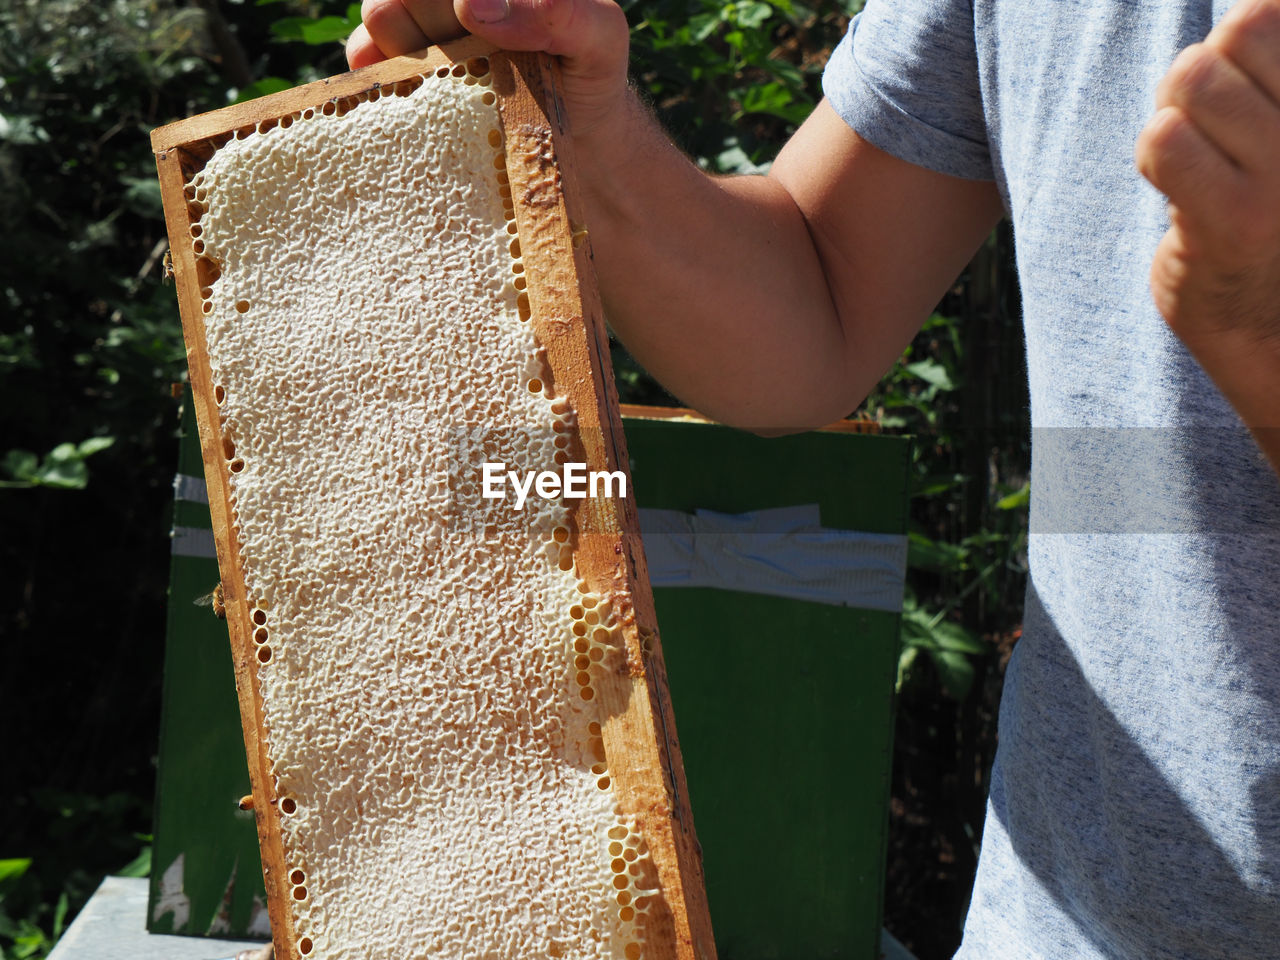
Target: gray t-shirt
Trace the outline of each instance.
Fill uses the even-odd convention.
[[[1013,220],[1024,303],[1033,432],[1030,573],[1023,636],[1008,669],[980,867],[959,958],[967,960],[1280,958],[1280,484],[1230,406],[1161,320],[1148,291],[1152,253],[1168,225],[1165,201],[1133,169],[1133,143],[1153,109],[1155,87],[1180,49],[1203,38],[1230,4],[1197,0],[871,0],[826,70],[825,90],[836,111],[868,141],[910,162],[960,177],[995,180]]]

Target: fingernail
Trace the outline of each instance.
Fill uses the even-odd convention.
[[[509,12],[508,0],[469,0],[469,7],[472,15],[479,23],[494,23],[504,20]]]

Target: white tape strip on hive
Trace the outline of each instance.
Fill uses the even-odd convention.
[[[575,515],[562,501],[530,497],[521,509],[480,496],[486,462],[520,472],[556,471],[580,445],[573,410],[535,334],[498,100],[486,60],[471,60],[342,99],[334,98],[240,130],[199,162],[183,152],[182,217],[166,202],[172,236],[177,219],[190,235],[178,267],[199,290],[184,314],[215,522],[218,488],[226,503],[223,587],[241,609],[240,669],[256,695],[241,698],[251,762],[261,755],[255,794],[278,955],[314,958],[639,958],[712,954],[691,838],[660,669],[646,674],[631,596],[594,588],[582,569]],[[629,761],[625,777],[650,783],[650,790],[620,794],[606,745],[638,718],[650,726],[652,770]],[[162,182],[173,192],[167,152],[158,149]],[[654,688],[660,731],[649,715]]]

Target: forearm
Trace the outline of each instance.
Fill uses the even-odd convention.
[[[679,396],[720,420],[772,432],[816,426],[851,412],[900,354],[1002,212],[994,184],[948,177],[899,160],[860,138],[824,101],[783,148],[767,177],[708,178],[679,155],[636,103],[629,103],[626,132],[579,139],[578,167],[586,183],[596,261],[611,319],[632,351]]]
[[[608,318],[633,353],[674,393],[717,420],[771,432],[817,426],[850,412],[898,356],[1002,211],[992,183],[960,180],[913,166],[865,143],[824,101],[790,140],[766,177],[713,178],[702,173],[674,148],[626,86],[628,27],[621,9],[610,0],[365,0],[362,25],[347,43],[348,60],[358,67],[470,29],[503,49],[542,50],[558,57],[591,242]]]
[[[850,382],[849,347],[804,218],[784,186],[767,177],[718,178],[704,174],[674,148],[644,107],[632,96],[623,116],[593,137],[575,141],[576,161],[587,205],[588,227],[608,320],[633,355],[681,400],[716,419],[751,428],[800,428],[818,425],[849,413],[873,383]]]

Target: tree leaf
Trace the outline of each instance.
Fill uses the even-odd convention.
[[[57,461],[42,465],[37,477],[37,482],[41,485],[61,489],[83,489],[87,486],[88,478],[88,470],[81,459],[71,461]]]
[[[328,43],[345,41],[353,29],[353,25],[345,17],[328,16],[313,20],[307,20],[301,27],[301,40],[309,45],[318,45]]]
[[[755,164],[737,142],[726,143],[726,148],[716,156],[715,165],[719,172],[743,174],[763,174],[768,172],[769,164]]]
[[[996,507],[1001,510],[1013,510],[1025,508],[1029,505],[1030,493],[1029,481],[1017,490],[1007,495],[996,502]]]
[[[785,84],[777,81],[748,87],[740,91],[737,96],[740,106],[739,116],[750,114],[764,114],[776,116],[794,123],[802,122],[810,111],[809,104],[795,104],[792,92]]]
[[[959,653],[978,655],[985,655],[991,653],[991,645],[959,623],[943,620],[934,625],[932,629],[932,636],[938,649]]]
[[[929,358],[912,363],[906,364],[905,368],[910,374],[943,391],[950,391],[956,389],[956,385],[952,380],[946,368],[934,360]]]
[[[714,15],[705,13],[692,16],[688,22],[690,37],[695,43],[702,43],[708,40],[719,26],[721,22],[720,18]]]
[[[967,569],[969,552],[965,547],[933,540],[916,532],[910,532],[909,539],[908,566],[916,568],[953,571]]]
[[[926,622],[918,618],[909,616],[904,613],[901,623],[902,645],[903,649],[916,648],[932,648],[935,644]]]
[[[14,480],[23,481],[29,481],[34,480],[39,461],[36,454],[27,450],[15,449],[10,451],[4,456],[3,465],[5,470]],[[0,861],[1,864],[10,861]]]
[[[748,29],[759,29],[773,13],[773,9],[769,4],[761,2],[744,2],[736,5],[734,20],[739,26]]]
[[[55,941],[61,936],[64,930],[66,917],[69,907],[69,900],[65,889],[60,895],[55,908],[53,920],[52,937]]]
[[[277,39],[285,41],[301,41],[303,37],[303,29],[304,25],[311,22],[311,18],[303,17],[285,17],[273,22],[270,28],[271,32]]]
[[[933,474],[913,483],[911,493],[912,498],[935,496],[963,485],[967,479],[964,474],[951,473],[949,474]]]
[[[30,858],[15,858],[13,859],[0,859],[0,885],[13,882],[25,874],[32,862]]]
[[[30,116],[0,114],[0,142],[7,142],[16,145],[31,145],[48,142],[50,137],[47,131]]]
[[[291,88],[295,85],[282,77],[269,76],[256,81],[239,90],[232,103],[240,103]]]
[[[895,692],[900,693],[907,676],[919,655],[919,648],[914,646],[905,646],[901,652],[899,658],[895,683]]]
[[[129,877],[146,877],[150,875],[152,860],[152,847],[148,845],[144,847],[138,855],[128,864],[117,871],[118,876]]]
[[[45,456],[45,463],[59,463],[75,461],[82,459],[77,445],[69,442],[65,442],[56,446]]]
[[[44,459],[35,474],[35,481],[40,485],[63,489],[83,489],[87,484],[88,472],[77,446],[71,443],[63,443],[54,448]]]
[[[101,436],[97,437],[92,437],[80,443],[78,449],[79,454],[82,458],[90,456],[96,453],[109,448],[115,443],[115,437],[111,436]]]

